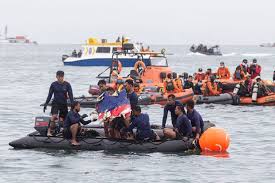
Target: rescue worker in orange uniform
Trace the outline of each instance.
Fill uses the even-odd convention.
[[[210,80],[208,80],[205,87],[206,87],[205,90],[204,95],[207,96],[216,96],[220,94],[221,92],[219,91],[217,83],[215,81],[215,76],[210,76]]]
[[[205,74],[203,72],[202,68],[199,68],[197,73],[195,73],[195,75],[194,80],[201,81],[205,79]]]
[[[164,84],[163,93],[175,93],[179,91],[179,90],[175,81],[173,80],[172,75],[173,74],[169,73],[167,75],[166,81],[165,79]]]
[[[220,66],[217,71],[217,75],[219,79],[230,79],[230,72],[228,68],[226,67],[225,66],[224,62],[220,62]]]
[[[183,89],[183,84],[182,79],[177,75],[178,74],[174,72],[173,74],[173,78],[175,82],[179,92],[181,92],[185,89]]]

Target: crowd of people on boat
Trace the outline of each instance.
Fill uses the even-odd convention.
[[[205,53],[214,54],[219,52],[218,50],[219,46],[217,45],[213,46],[209,48],[206,47],[208,46],[201,44],[197,45],[199,46],[193,45],[190,47],[190,51],[197,52]]]
[[[138,104],[138,96],[135,91],[134,87],[134,83],[132,79],[127,79],[124,83],[122,89],[118,90],[107,86],[105,80],[99,80],[98,85],[100,92],[99,98],[105,95],[113,96],[117,96],[119,92],[126,91],[128,100],[131,107],[131,113],[119,116],[113,119],[108,118],[104,119],[104,129],[106,138],[125,139],[132,139],[144,141],[149,140],[159,140],[160,138],[151,128],[149,115],[143,112]],[[81,130],[81,124],[85,125],[90,123],[93,120],[84,120],[88,117],[85,113],[82,117],[79,113],[80,111],[80,103],[73,100],[73,92],[70,83],[64,80],[64,71],[57,71],[56,75],[57,81],[53,82],[50,87],[47,99],[44,105],[43,111],[45,112],[49,103],[53,96],[51,111],[51,118],[49,123],[47,136],[53,136],[57,129],[57,120],[63,128],[64,137],[71,139],[71,145],[78,145],[77,136]],[[186,106],[187,110],[185,110],[184,104],[183,104],[175,99],[175,95],[171,94],[167,98],[167,103],[164,108],[162,124],[164,138],[174,139],[189,138],[193,138],[198,139],[202,132],[204,124],[201,116],[194,108],[195,104],[193,100],[188,101]],[[167,128],[166,124],[168,112],[171,112],[171,120],[172,128]],[[71,110],[68,112],[67,98],[69,98],[71,103]],[[136,129],[136,133],[133,133],[133,129]]]
[[[78,53],[75,49],[74,49],[71,55],[73,57],[75,57],[80,58],[82,55],[82,50],[80,49]]]

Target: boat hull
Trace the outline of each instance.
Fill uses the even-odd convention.
[[[112,58],[77,58],[71,59],[73,58],[69,57],[63,61],[64,65],[73,66],[111,66],[112,62]],[[135,64],[137,60],[136,58],[119,58],[119,60],[121,63],[123,67],[134,67]],[[150,59],[148,58],[144,58],[143,60],[146,66],[150,65]]]

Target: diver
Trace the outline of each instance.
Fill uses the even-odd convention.
[[[230,72],[228,68],[226,67],[225,66],[224,62],[220,62],[220,66],[217,71],[217,75],[219,79],[230,79]]]
[[[133,129],[136,128],[135,139],[139,141],[150,140],[157,140],[161,139],[159,137],[151,128],[149,117],[149,115],[145,113],[141,113],[141,107],[139,106],[135,106],[133,109],[133,114],[135,117],[129,126],[129,127],[123,129],[123,132],[132,132]]]
[[[190,74],[188,77],[188,78],[184,83],[184,89],[191,89],[189,88],[194,89],[193,78]]]
[[[163,131],[164,136],[171,139],[179,139],[188,138],[192,136],[192,126],[190,121],[186,115],[186,113],[182,104],[177,104],[175,108],[175,113],[177,116],[176,124],[174,128],[173,129],[169,128],[164,128]]]
[[[64,72],[62,71],[57,71],[56,74],[57,81],[53,82],[50,87],[49,91],[48,96],[44,105],[43,111],[45,112],[47,108],[47,106],[50,101],[52,97],[53,94],[54,96],[52,103],[51,112],[52,116],[49,123],[49,127],[48,129],[47,136],[52,136],[52,132],[54,131],[56,127],[55,122],[55,118],[56,120],[59,113],[59,118],[60,122],[63,122],[66,117],[68,112],[67,97],[68,95],[70,100],[71,104],[73,103],[73,94],[71,86],[69,82],[65,81],[64,80]]]
[[[166,92],[170,93],[174,93],[179,91],[179,90],[175,81],[174,79],[173,81],[172,75],[173,74],[169,73],[167,75],[166,81],[165,79],[164,84],[163,93],[168,93]]]
[[[249,66],[248,68],[248,63],[247,59],[243,59],[242,63],[236,67],[236,71],[238,67],[239,68],[245,73],[243,74],[247,75],[248,74]]]
[[[235,71],[233,76],[233,80],[237,81],[238,80],[244,80],[245,78],[245,74],[243,70],[239,67],[237,67]]]
[[[251,79],[253,79],[257,77],[258,76],[260,76],[261,70],[261,66],[257,64],[257,59],[254,58],[251,65],[250,64],[249,71],[250,76],[251,74]]]
[[[64,122],[64,137],[68,139],[71,139],[71,144],[74,145],[80,145],[78,141],[77,143],[77,139],[76,137],[79,132],[81,132],[81,124],[86,125],[90,123],[92,121],[90,120],[84,121],[84,117],[88,117],[87,114],[80,116],[79,111],[80,113],[80,104],[78,101],[74,101],[71,106],[71,110],[68,113]]]
[[[233,94],[241,96],[251,96],[252,92],[253,81],[252,80],[250,74],[247,74],[246,79],[245,77],[245,81],[243,81],[236,85],[234,90],[233,93]]]
[[[260,76],[258,76],[254,79],[257,81],[253,84],[252,95],[252,101],[255,102],[256,102],[258,97],[268,96],[267,95],[269,94],[269,90],[262,80],[261,80]]]
[[[125,87],[127,94],[127,98],[128,98],[130,102],[131,108],[132,109],[136,106],[138,105],[138,97],[135,91],[134,90],[134,85],[133,80],[129,79],[128,78],[125,82]]]
[[[164,107],[163,117],[162,122],[162,128],[165,128],[167,119],[168,112],[170,111],[171,115],[171,118],[173,127],[175,127],[176,123],[177,116],[175,112],[176,105],[180,105],[181,104],[180,102],[175,100],[175,95],[171,94],[169,96],[168,94],[167,102],[165,106]]]
[[[210,78],[210,80],[208,80],[205,87],[204,96],[218,96],[221,92],[219,90],[217,82],[214,80],[216,79],[214,75],[213,74]]]
[[[199,68],[197,73],[193,74],[195,75],[194,81],[195,80],[201,81],[205,79],[205,74],[203,73],[203,69],[201,68]]]
[[[77,57],[77,53],[76,50],[73,50],[72,55],[72,57]]]
[[[97,84],[99,88],[100,92],[100,95],[105,92],[108,88],[106,84],[106,81],[102,79],[103,80],[99,80]]]
[[[80,49],[77,55],[78,58],[79,56],[79,59],[82,55],[82,50]]]
[[[195,104],[193,100],[189,100],[186,105],[187,107],[187,116],[190,121],[191,121],[193,136],[196,140],[199,140],[201,134],[203,133],[204,129],[204,122],[201,116],[194,108]]]

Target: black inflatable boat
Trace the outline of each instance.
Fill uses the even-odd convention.
[[[196,95],[194,98],[197,104],[204,104],[202,103],[211,104],[209,103],[218,104],[231,104],[236,105],[240,104],[240,97],[238,95],[234,95],[230,93],[225,93],[217,96],[210,96]]]
[[[102,126],[85,126],[86,132],[78,136],[78,139],[80,143],[80,146],[72,146],[69,140],[64,138],[61,132],[52,137],[45,136],[46,128],[44,128],[48,122],[49,118],[41,117],[36,117],[36,129],[39,130],[32,133],[24,137],[14,141],[10,142],[9,145],[15,148],[20,149],[44,148],[51,149],[64,149],[93,150],[123,151],[130,151],[153,152],[182,152],[196,148],[193,143],[193,139],[177,140],[169,140],[162,138],[160,138],[164,140],[154,141],[141,141],[117,139],[112,139],[104,137],[104,130]],[[152,125],[152,129],[161,137],[163,137],[163,131],[160,126],[156,125]],[[211,127],[216,126],[213,123],[206,121],[204,127],[205,125],[205,130]],[[40,125],[44,127],[40,129]]]

